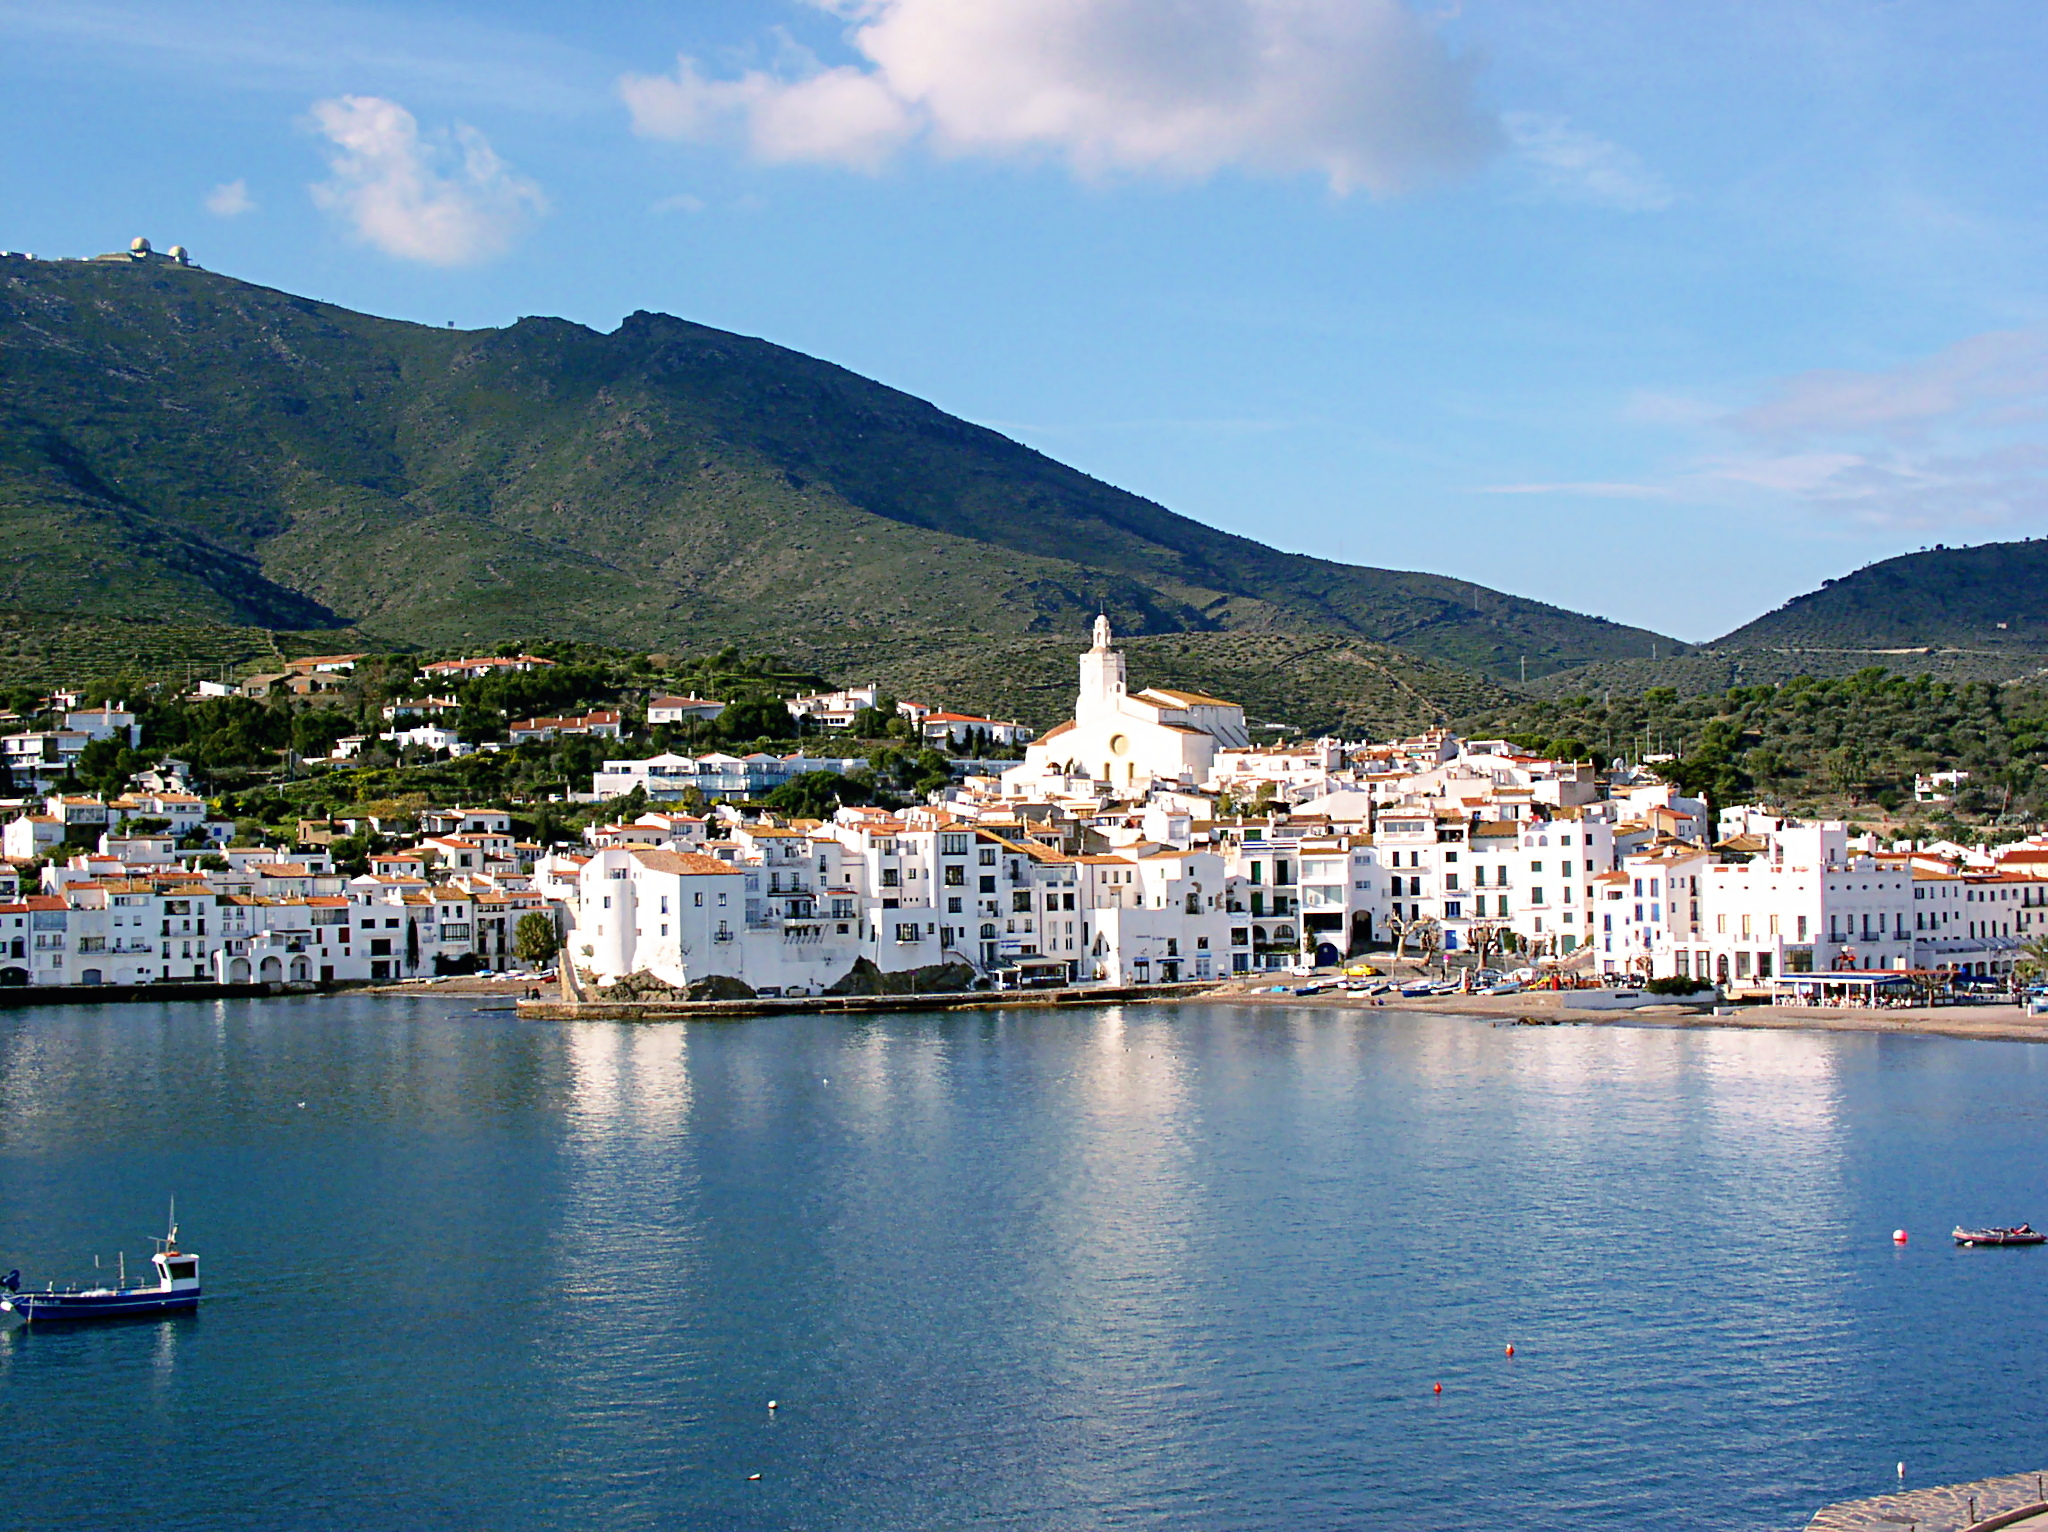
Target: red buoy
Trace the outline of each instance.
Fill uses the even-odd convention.
[[[1511,1342],[1505,1349],[1505,1355],[1509,1358],[1515,1357],[1515,1348]]]
[[[1436,1382],[1434,1385],[1433,1392],[1439,1396],[1443,1391],[1441,1382]]]
[[[1897,1229],[1893,1231],[1892,1239],[1895,1244],[1902,1245],[1908,1243],[1908,1233],[1903,1229]]]

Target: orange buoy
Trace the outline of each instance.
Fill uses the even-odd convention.
[[[1439,1396],[1443,1391],[1441,1381],[1434,1383],[1433,1392]]]
[[[1515,1346],[1511,1343],[1505,1347],[1505,1354],[1509,1359],[1515,1356]]]

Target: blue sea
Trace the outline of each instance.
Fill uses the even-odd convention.
[[[1511,1029],[1475,1019],[1328,1008],[1164,1006],[663,1024],[537,1024],[445,999],[349,997],[0,1011],[0,1268],[67,1283],[117,1259],[140,1269],[172,1195],[209,1293],[196,1318],[0,1336],[0,1527],[909,1529],[1796,1528],[1826,1500],[1957,1480],[2048,1465],[2048,1250],[1956,1250],[1946,1233],[1957,1221],[2048,1221],[2048,1047],[1940,1039],[1634,1027]]]

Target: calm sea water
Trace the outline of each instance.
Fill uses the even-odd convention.
[[[0,1337],[0,1528],[99,1526],[434,1528],[1796,1528],[1819,1502],[1892,1487],[1973,1477],[2048,1464],[2048,1250],[1956,1251],[1944,1236],[1956,1220],[2048,1219],[2048,1048],[1944,1040],[1610,1028],[1505,1029],[1466,1019],[1300,1009],[1172,1007],[655,1025],[533,1025],[437,1000],[327,999],[0,1012],[0,1266],[70,1280],[124,1248],[136,1270],[172,1192],[211,1296],[196,1319]]]

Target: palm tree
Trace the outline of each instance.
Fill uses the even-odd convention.
[[[2022,946],[2015,964],[2015,974],[2022,978],[2033,979],[2048,975],[2048,936],[2037,936],[2027,940]]]

